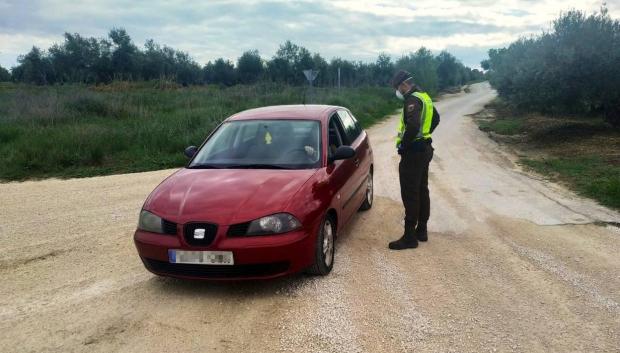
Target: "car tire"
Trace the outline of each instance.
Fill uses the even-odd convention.
[[[330,216],[325,216],[319,228],[316,239],[315,254],[315,262],[307,271],[310,275],[324,276],[330,273],[333,267],[335,248],[335,237],[336,235],[335,224]]]
[[[373,174],[372,170],[368,173],[367,182],[366,196],[363,203],[362,204],[359,209],[361,211],[365,211],[371,209],[373,204],[374,190]]]

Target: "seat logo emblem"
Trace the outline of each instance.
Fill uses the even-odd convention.
[[[205,229],[195,229],[193,235],[194,239],[204,239],[205,235]]]

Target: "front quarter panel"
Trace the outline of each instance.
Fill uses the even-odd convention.
[[[330,206],[333,196],[333,192],[330,188],[329,177],[325,171],[325,168],[321,168],[304,184],[292,198],[288,208],[289,212],[298,218],[302,222],[303,226],[314,234],[323,216]]]

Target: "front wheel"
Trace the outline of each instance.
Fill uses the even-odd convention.
[[[367,184],[366,196],[364,201],[360,207],[360,211],[365,211],[370,209],[372,208],[373,200],[373,196],[374,192],[373,187],[374,187],[373,182],[373,174],[371,170],[368,175],[366,184]]]
[[[326,215],[318,231],[315,252],[315,263],[308,270],[309,274],[324,276],[330,273],[333,267],[335,248],[335,226],[330,217]]]

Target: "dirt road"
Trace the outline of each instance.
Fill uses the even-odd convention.
[[[510,156],[480,132],[466,115],[478,111],[494,94],[486,84],[477,84],[466,94],[450,95],[437,104],[443,120],[435,136],[435,157],[431,165],[432,211],[430,241],[414,251],[388,252],[386,243],[400,235],[402,214],[396,173],[397,159],[392,142],[396,118],[369,129],[376,157],[376,202],[372,211],[360,214],[340,236],[334,272],[327,278],[294,277],[268,282],[242,283],[195,283],[155,277],[144,270],[131,243],[138,212],[145,197],[171,170],[63,181],[55,180],[0,184],[0,351],[9,352],[497,352],[620,352],[620,230],[603,222],[620,221],[620,215],[521,171]]]

